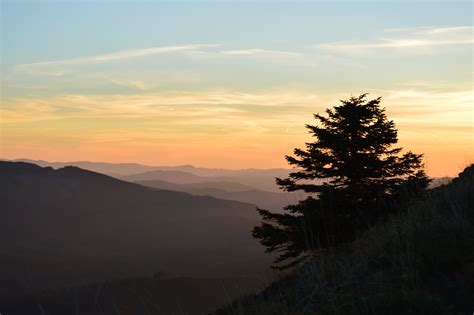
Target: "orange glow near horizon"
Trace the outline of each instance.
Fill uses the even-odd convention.
[[[186,155],[179,152],[172,152],[163,155],[161,150],[157,148],[153,149],[144,148],[140,151],[136,150],[128,154],[123,152],[120,148],[96,148],[92,154],[85,152],[56,150],[51,148],[44,150],[30,150],[19,147],[16,154],[2,154],[1,158],[12,159],[25,158],[35,160],[42,160],[50,162],[69,162],[80,161],[122,163],[135,163],[153,166],[166,166],[193,165],[198,167],[234,169],[258,168],[262,169],[275,168],[289,168],[284,156],[292,153],[294,147],[290,145],[286,147],[278,143],[277,148],[266,150],[253,159],[254,151],[241,151],[237,152],[229,151],[217,153],[213,159],[203,155],[199,150]],[[464,152],[446,150],[442,148],[428,151],[422,151],[413,147],[412,151],[418,153],[424,153],[425,157],[424,161],[427,174],[432,177],[452,177],[457,175],[466,167],[474,162],[474,153],[468,154]]]
[[[316,112],[322,113],[328,104],[338,105],[333,101],[346,97],[342,94],[328,95],[289,90],[266,93],[225,93],[197,94],[193,97],[172,95],[94,96],[72,96],[44,99],[14,99],[15,106],[5,106],[2,110],[2,119],[0,157],[8,159],[25,158],[49,161],[83,161],[121,163],[138,163],[148,165],[179,165],[190,164],[200,167],[237,169],[248,168],[290,168],[283,157],[292,153],[294,148],[303,148],[305,142],[313,141],[303,125],[315,123],[311,115]],[[388,117],[396,122],[399,133],[399,146],[417,153],[424,153],[427,174],[433,177],[455,176],[465,167],[474,161],[474,143],[472,125],[472,96],[465,92],[434,95],[430,93],[405,95],[398,91],[385,92],[382,103],[387,109]],[[436,97],[449,104],[454,114],[449,115],[431,105]],[[66,103],[79,111],[57,112],[58,105]],[[241,103],[260,104],[257,112],[253,108],[243,110]]]

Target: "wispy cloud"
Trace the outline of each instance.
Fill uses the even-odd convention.
[[[219,57],[228,58],[240,58],[257,60],[262,63],[268,63],[289,66],[296,66],[300,67],[302,66],[312,68],[320,65],[321,60],[321,56],[301,52],[280,50],[276,50],[257,48],[250,48],[248,49],[220,50],[218,55]]]
[[[303,55],[301,53],[285,51],[271,50],[256,48],[251,49],[229,50],[223,50],[219,52],[224,55],[239,56],[245,56],[266,55],[274,55],[292,57],[299,57]]]
[[[302,93],[292,89],[280,90],[272,89],[256,92],[245,92],[225,90],[220,90],[196,92],[176,92],[132,94],[100,95],[64,95],[52,97],[36,98],[17,98],[6,101],[0,111],[5,123],[9,123],[48,120],[57,120],[74,118],[81,119],[103,118],[112,119],[126,119],[133,118],[166,120],[174,124],[181,124],[210,123],[225,126],[231,121],[239,125],[245,121],[259,119],[259,121],[278,119],[282,122],[288,121],[289,117],[298,116],[297,109],[307,108],[309,117],[319,96],[310,92]],[[305,118],[303,114],[300,119]]]
[[[241,58],[248,61],[253,60],[265,63],[269,63],[287,65],[303,65],[312,66],[316,65],[317,61],[314,55],[309,55],[305,53],[301,52],[269,49],[257,47],[252,48],[238,49],[206,50],[190,50],[185,52],[186,55],[192,58],[203,60],[225,60],[225,58]]]
[[[109,62],[125,60],[159,54],[168,54],[175,53],[189,58],[201,60],[210,60],[233,57],[238,58],[254,58],[260,61],[279,64],[296,65],[304,65],[313,66],[317,64],[317,58],[303,53],[291,51],[275,50],[260,48],[217,50],[212,48],[221,47],[221,44],[194,44],[187,45],[156,47],[141,49],[121,51],[113,53],[65,59],[44,61],[32,63],[19,64],[14,67],[15,72],[21,75],[26,74],[43,75],[53,77],[61,77],[75,69],[75,66],[100,64]],[[119,82],[116,85],[124,85]]]
[[[126,119],[132,118],[166,120],[173,124],[208,123],[226,125],[231,122],[239,125],[244,121],[278,121],[277,125],[285,126],[291,121],[304,125],[314,112],[322,112],[327,106],[336,104],[335,100],[347,97],[344,93],[320,94],[308,89],[281,88],[247,92],[232,90],[217,90],[193,92],[185,91],[154,93],[103,95],[84,95],[74,94],[40,98],[16,98],[5,101],[0,111],[5,123],[66,119],[70,118],[87,119],[91,118]],[[445,91],[403,86],[401,88],[388,90],[367,90],[374,96],[383,96],[383,104],[389,110],[390,116],[397,121],[421,124],[422,122],[461,126],[472,125],[472,106],[474,98],[470,89]]]
[[[344,54],[365,54],[376,50],[385,49],[404,51],[413,51],[430,49],[435,48],[445,48],[463,46],[470,46],[474,44],[473,30],[473,26],[459,26],[455,27],[439,27],[396,30],[386,30],[391,33],[396,32],[402,33],[397,36],[389,37],[385,37],[378,40],[367,42],[346,42],[324,43],[317,46],[318,48]]]
[[[171,53],[178,53],[190,51],[198,51],[199,49],[216,47],[221,46],[218,44],[193,44],[189,45],[166,46],[122,51],[106,54],[65,59],[47,61],[23,64],[16,65],[17,70],[28,72],[34,72],[39,69],[45,69],[46,67],[88,64],[96,64],[114,61],[160,54]],[[55,69],[54,71],[50,71],[52,75],[61,75],[63,71]]]
[[[136,80],[126,80],[110,79],[110,82],[114,84],[115,85],[124,87],[137,90],[145,91],[153,88],[157,86],[142,81]]]

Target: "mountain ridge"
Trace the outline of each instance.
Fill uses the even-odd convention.
[[[251,236],[250,231],[259,220],[255,205],[205,196],[195,196],[181,192],[151,189],[134,183],[127,182],[102,174],[73,167],[67,167],[57,170],[19,162],[0,162],[0,197],[2,204],[0,227],[0,245],[3,255],[0,265],[0,297],[29,290],[76,285],[103,280],[138,276],[159,271],[188,275],[216,275],[259,274],[266,270],[270,259]]]
[[[269,209],[274,211],[281,212],[285,206],[296,203],[300,199],[296,193],[280,192],[273,192],[255,189],[255,188],[232,182],[199,182],[184,184],[173,183],[161,180],[144,180],[135,182],[138,184],[159,189],[164,189],[189,193],[195,195],[205,196],[206,195],[215,197],[220,199],[241,201],[250,203],[262,208]]]
[[[150,171],[153,170],[178,169],[199,170],[204,170],[220,172],[220,171],[229,172],[243,172],[266,171],[281,171],[283,170],[290,171],[290,169],[280,168],[267,168],[263,169],[257,168],[228,169],[224,168],[210,168],[197,166],[190,164],[179,165],[169,166],[165,165],[159,166],[154,166],[138,163],[127,162],[115,163],[104,162],[82,161],[56,161],[52,162],[43,160],[38,160],[26,158],[19,158],[17,159],[0,159],[0,161],[20,162],[24,162],[38,165],[43,166],[50,166],[54,168],[62,167],[70,165],[80,167],[79,164],[94,166],[94,165],[101,166],[106,166],[133,167],[142,168]],[[140,173],[140,171],[131,173],[128,175],[136,174]],[[121,174],[119,175],[125,176],[125,174]]]

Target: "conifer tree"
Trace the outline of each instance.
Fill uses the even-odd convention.
[[[294,156],[286,156],[286,161],[295,168],[286,179],[276,179],[279,187],[287,191],[303,191],[308,197],[297,204],[285,207],[285,213],[275,213],[262,209],[257,209],[263,219],[261,225],[255,227],[252,234],[265,246],[267,252],[279,254],[273,267],[277,269],[283,269],[294,265],[306,257],[309,253],[329,247],[353,241],[358,233],[366,229],[395,209],[390,203],[409,193],[416,196],[424,191],[430,182],[423,170],[422,155],[409,152],[401,154],[402,148],[392,147],[398,140],[394,122],[387,119],[384,108],[380,107],[381,98],[366,100],[367,93],[357,97],[352,97],[331,109],[326,109],[326,115],[315,114],[314,118],[320,122],[316,125],[305,125],[314,138],[313,142],[306,143],[306,149],[294,149]]]

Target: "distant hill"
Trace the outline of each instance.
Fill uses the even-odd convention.
[[[182,166],[161,166],[160,169],[165,170],[178,170],[187,172],[192,173],[199,176],[212,177],[231,177],[240,178],[245,177],[249,178],[268,177],[286,177],[290,170],[288,169],[277,168],[267,169],[254,169],[256,168],[235,170],[212,168],[203,168],[197,167],[190,165],[184,165]]]
[[[10,162],[22,162],[34,164],[44,167],[51,167],[57,169],[62,168],[68,166],[75,166],[83,169],[97,172],[105,174],[116,177],[123,176],[151,171],[156,169],[155,167],[143,165],[135,163],[117,163],[95,162],[84,161],[64,162],[50,162],[41,160],[21,159],[15,159]]]
[[[240,192],[255,189],[252,187],[235,182],[220,181],[198,182],[191,183],[185,184],[179,184],[167,181],[161,180],[145,180],[135,182],[143,185],[160,189],[179,191],[195,194],[202,195],[201,192],[205,195],[213,195],[211,194],[206,194],[207,191],[211,192],[215,191],[218,192],[222,191],[227,192]]]
[[[146,173],[159,170],[164,171],[174,171],[183,172],[205,178],[200,180],[200,182],[209,181],[229,181],[239,183],[250,186],[256,189],[276,192],[280,191],[275,183],[275,177],[286,177],[290,170],[278,168],[270,169],[245,169],[235,170],[212,168],[203,168],[190,165],[174,166],[150,166],[133,163],[117,163],[95,162],[82,161],[62,162],[50,162],[38,160],[24,159],[18,159],[12,161],[30,163],[45,167],[61,168],[67,166],[74,166],[120,178],[131,175],[135,175],[135,179],[126,179],[131,181],[142,180],[164,180],[176,183],[172,178],[156,176],[152,177],[148,174],[146,178],[138,178]],[[195,182],[194,180],[187,183]]]
[[[183,171],[180,167],[163,167],[163,169],[157,170],[131,175],[121,177],[121,179],[134,182],[139,181],[163,181],[178,184],[194,184],[208,182],[231,182],[236,183],[250,187],[250,190],[255,189],[270,192],[281,192],[275,182],[275,177],[285,177],[289,174],[287,170],[282,171],[266,170],[244,170],[240,171],[222,170],[207,172],[207,169],[200,169],[192,167],[185,167]]]
[[[219,169],[199,168],[192,166],[176,166],[178,167],[164,168],[163,166],[162,170],[171,169],[185,171],[199,176],[208,177],[217,177],[224,178],[224,180],[238,182],[245,185],[253,187],[255,189],[273,192],[281,192],[281,191],[275,182],[275,177],[286,178],[291,170],[278,168],[272,169],[253,169],[233,170]]]
[[[259,274],[267,269],[270,258],[262,252],[262,247],[251,237],[250,230],[260,219],[255,210],[255,205],[203,196],[194,196],[186,193],[152,189],[136,184],[122,181],[108,176],[74,167],[67,167],[56,170],[27,163],[15,162],[0,162],[0,198],[1,202],[0,239],[1,256],[0,265],[0,300],[43,288],[54,288],[82,284],[109,279],[138,276],[160,271],[177,274],[199,276],[231,276]]]
[[[230,200],[234,200],[251,203],[263,208],[281,212],[286,205],[297,203],[299,199],[296,193],[271,192],[259,190],[241,184],[230,182],[200,182],[188,184],[177,184],[164,181],[154,180],[145,181],[137,181],[138,184],[159,189],[164,189],[189,193],[194,195],[211,196],[222,199]]]
[[[223,177],[206,177],[200,176],[190,173],[184,171],[174,170],[156,170],[148,172],[126,176],[121,177],[121,179],[134,182],[138,181],[153,180],[158,180],[171,182],[177,184],[187,184],[205,182],[217,182],[229,180],[233,180],[231,178]]]

